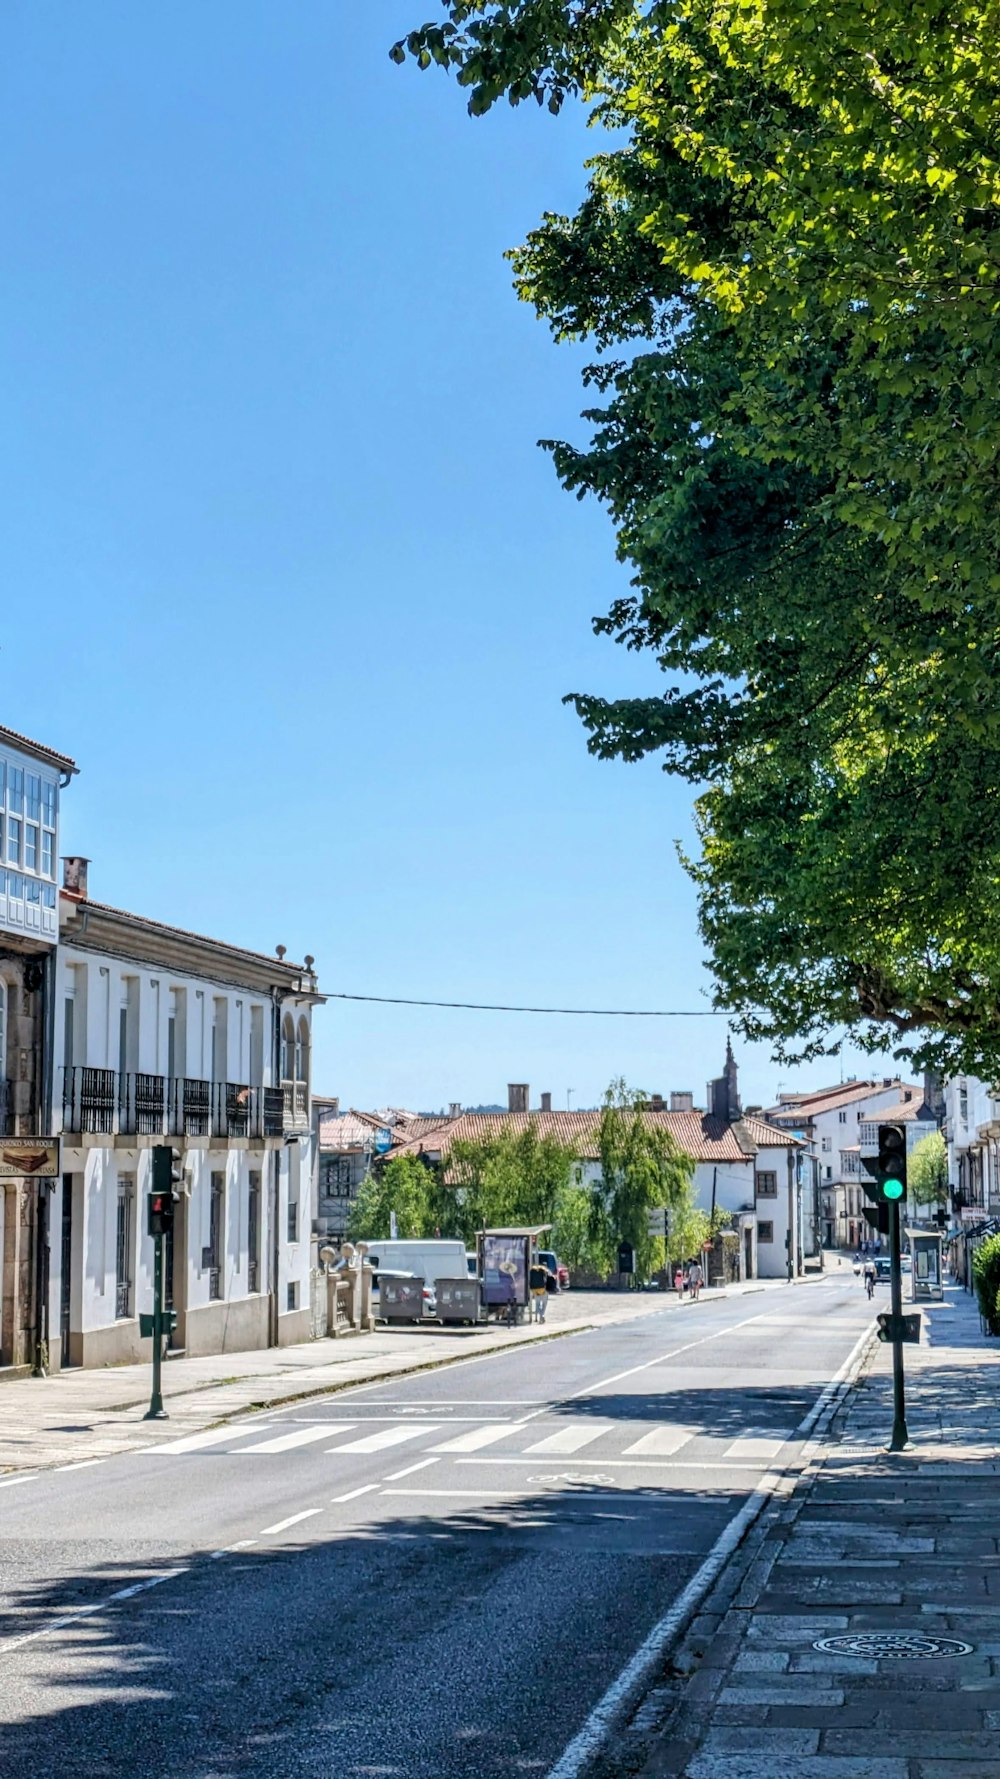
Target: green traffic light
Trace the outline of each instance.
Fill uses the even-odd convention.
[[[904,1188],[901,1180],[894,1178],[889,1178],[883,1181],[883,1194],[885,1199],[892,1201],[902,1199]]]

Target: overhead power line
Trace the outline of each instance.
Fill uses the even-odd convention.
[[[513,1005],[475,1003],[355,994],[333,991],[326,998],[358,1002],[465,1010],[536,1014],[604,1017],[653,1018],[732,1017],[727,1011],[715,1009],[611,1009],[521,1006]]]

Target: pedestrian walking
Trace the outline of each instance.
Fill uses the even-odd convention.
[[[698,1300],[703,1280],[703,1274],[700,1262],[695,1260],[689,1270],[689,1283],[693,1300]]]
[[[547,1306],[550,1278],[556,1278],[537,1254],[529,1270],[529,1286],[532,1306],[533,1320],[544,1323]]]
[[[678,1263],[675,1269],[673,1281],[676,1293],[679,1300],[683,1301],[685,1279],[684,1270],[682,1264]]]

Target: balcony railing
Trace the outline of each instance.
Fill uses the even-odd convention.
[[[190,1078],[171,1078],[139,1072],[123,1072],[85,1067],[71,1067],[63,1070],[63,1129],[66,1134],[141,1135],[147,1136],[241,1138],[281,1137],[290,1122],[282,1089]],[[0,1081],[0,1134],[5,1133],[4,1108],[8,1101],[7,1083]]]

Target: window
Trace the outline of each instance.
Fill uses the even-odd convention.
[[[41,869],[43,875],[50,878],[54,876],[54,833],[43,829],[42,838]]]
[[[289,1243],[296,1243],[298,1239],[298,1202],[293,1200],[288,1202],[287,1211],[287,1238]]]
[[[8,805],[15,814],[22,815],[24,806],[24,774],[23,769],[11,766],[8,777]]]
[[[755,1173],[755,1188],[757,1197],[777,1197],[777,1175],[775,1171],[765,1170]]]
[[[54,783],[46,782],[43,787],[42,800],[44,826],[54,829],[56,824],[56,787]]]
[[[825,1178],[831,1181],[833,1172],[832,1166],[828,1165],[825,1170]]]
[[[24,878],[17,873],[11,872],[7,874],[7,893],[10,898],[23,899],[24,893]]]
[[[7,819],[7,862],[19,866],[21,862],[21,834],[22,824],[19,820]]]
[[[848,1115],[846,1109],[844,1109],[839,1112],[838,1116],[840,1124],[846,1124],[848,1120]]]
[[[213,1082],[225,1081],[227,1077],[227,1055],[228,1051],[227,1038],[227,1019],[228,1005],[225,997],[215,997],[213,1001],[213,1016],[211,1034],[211,1078]]]
[[[959,1114],[962,1121],[967,1123],[968,1117],[968,1092],[967,1087],[963,1085],[959,1090]]]
[[[295,1080],[305,1086],[308,1082],[309,1044],[309,1031],[307,1022],[304,1017],[299,1019],[295,1048]]]
[[[29,820],[36,823],[40,820],[41,812],[41,781],[40,776],[29,773],[26,780],[27,790],[27,816]]]
[[[6,761],[0,758],[0,805],[5,801],[6,787]]]
[[[133,1231],[134,1180],[129,1176],[120,1176],[118,1184],[116,1246],[116,1319],[126,1319],[132,1316],[133,1263],[132,1258]]]
[[[772,1243],[774,1238],[773,1233],[773,1221],[758,1221],[757,1228],[758,1243]]]
[[[209,1300],[220,1300],[222,1296],[222,1245],[225,1177],[223,1171],[213,1171],[211,1176],[209,1242],[207,1253],[209,1277]]]
[[[821,1140],[821,1147],[823,1152],[830,1152],[832,1148],[832,1137],[824,1135]]]
[[[6,989],[4,983],[0,979],[0,1082],[6,1079]],[[2,1115],[4,1108],[0,1106],[0,1115]]]
[[[75,1000],[73,995],[66,995],[64,1002],[63,1045],[64,1067],[70,1070],[73,1066],[75,1019]]]
[[[294,1078],[294,1047],[295,1043],[293,1022],[290,1015],[286,1015],[282,1027],[281,1056],[281,1076],[283,1081],[293,1082]]]
[[[298,1306],[298,1283],[289,1283],[287,1287],[286,1302],[288,1311],[295,1311]]]
[[[37,871],[38,867],[39,839],[39,828],[29,822],[24,829],[24,865],[26,870]]]
[[[248,1202],[248,1292],[257,1292],[260,1288],[259,1279],[260,1223],[261,1195],[261,1174],[259,1170],[250,1170],[249,1175]]]
[[[320,1162],[320,1186],[322,1194],[333,1197],[348,1195],[351,1187],[352,1163],[350,1156],[326,1156]]]

